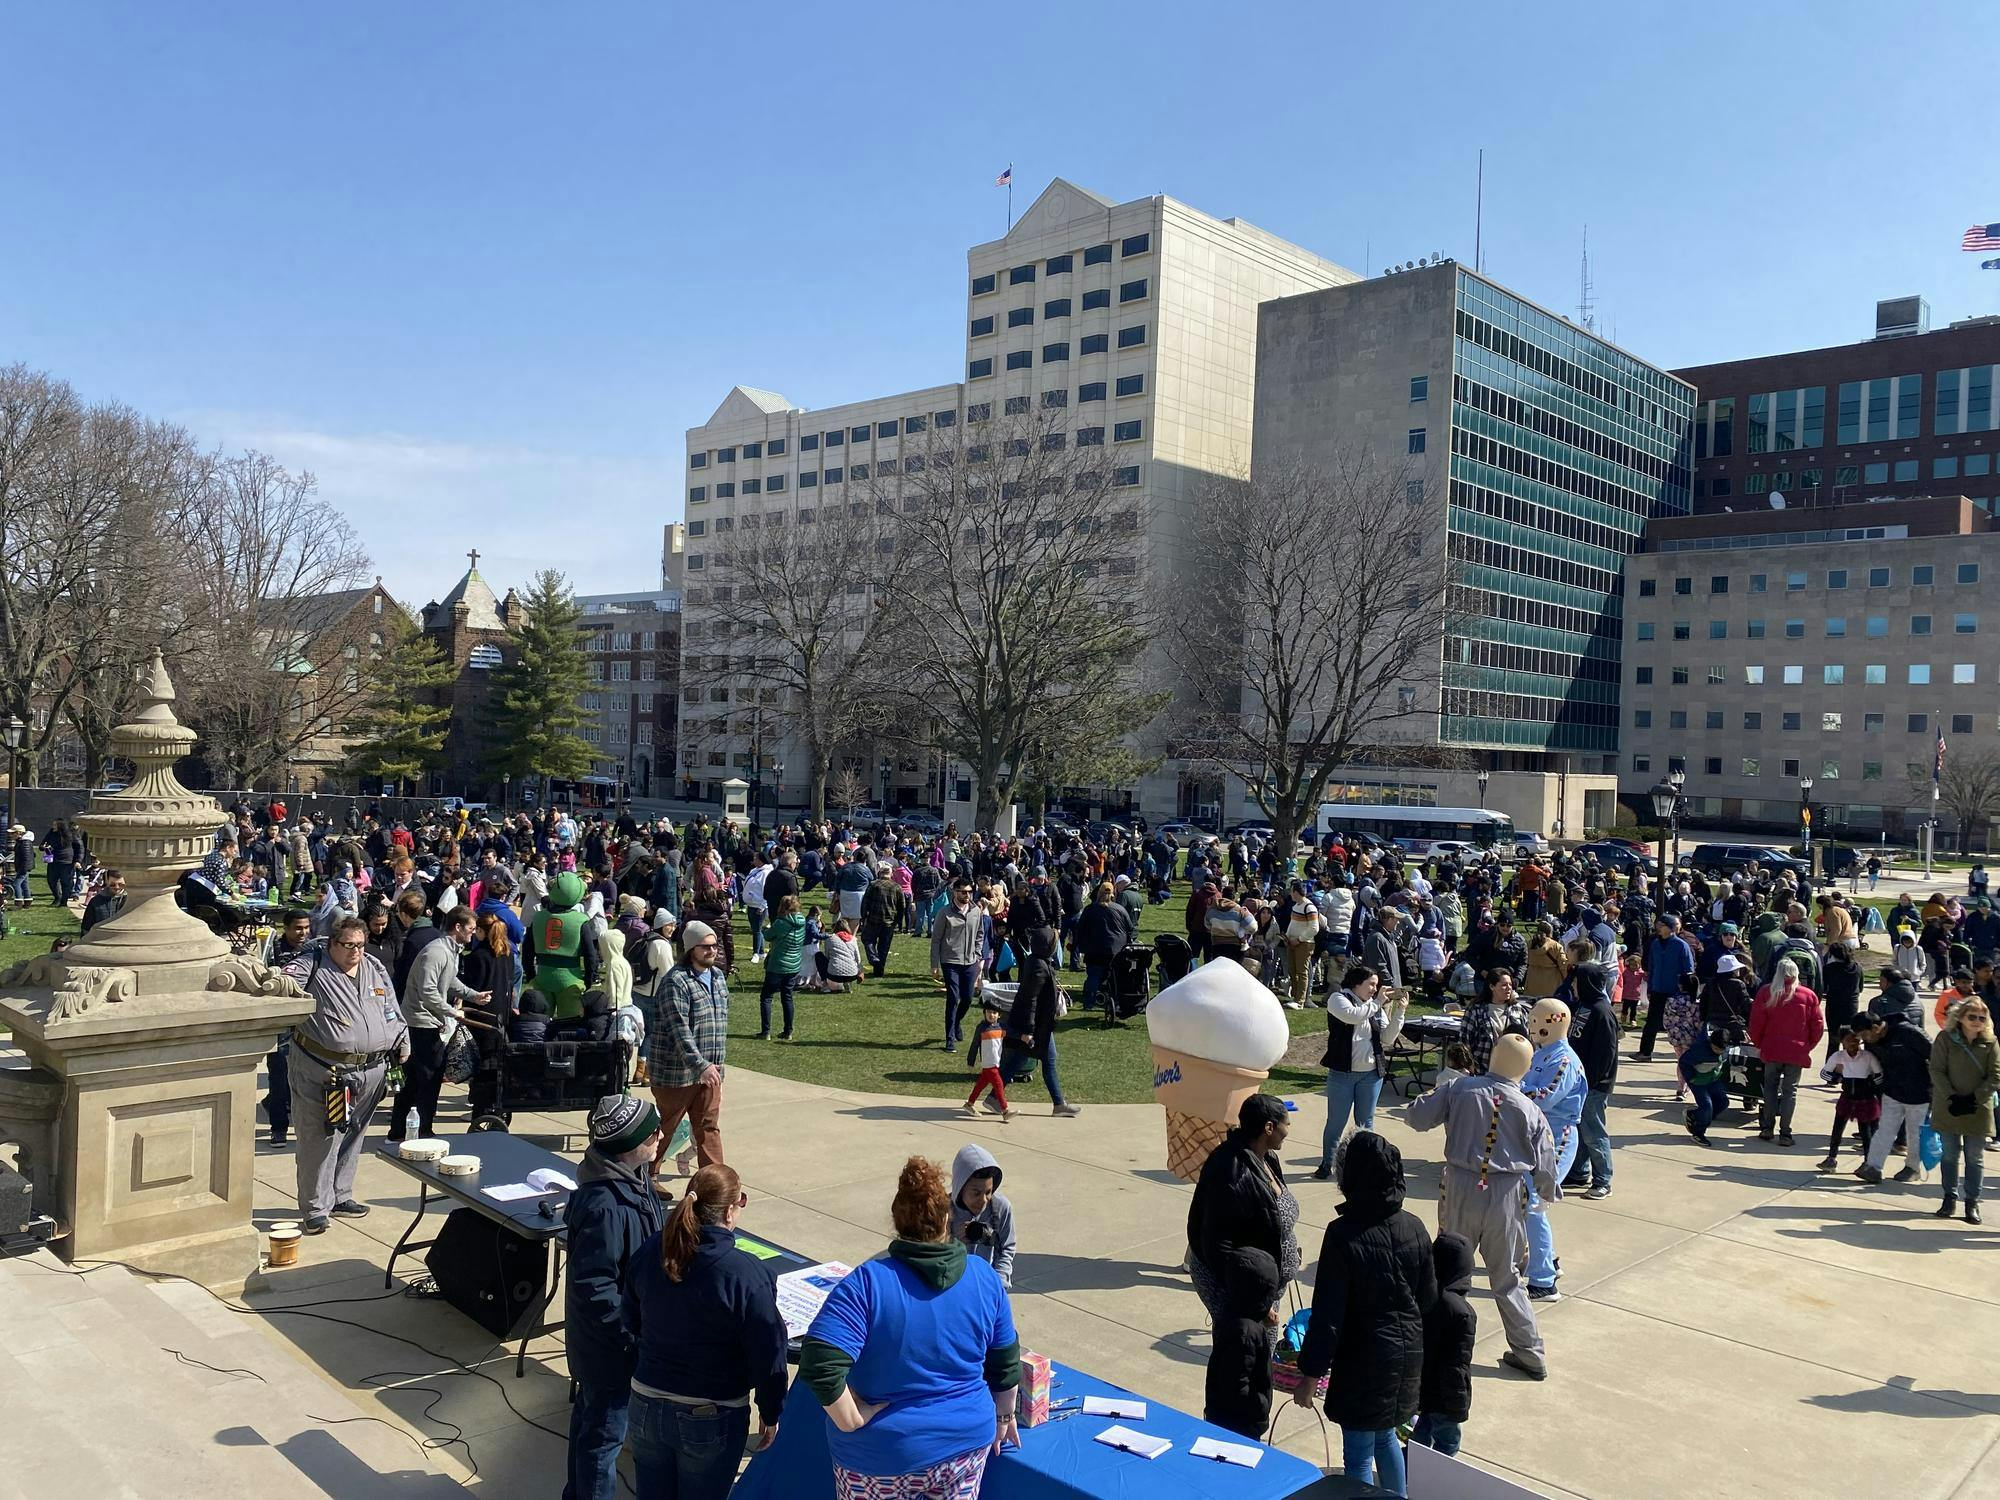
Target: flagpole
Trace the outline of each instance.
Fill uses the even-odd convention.
[[[1009,174],[1007,188],[1007,231],[1011,233],[1012,211],[1012,186],[1011,163],[1008,170]]]

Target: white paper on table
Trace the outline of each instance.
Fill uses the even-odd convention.
[[[786,1324],[789,1337],[796,1338],[803,1336],[834,1287],[850,1273],[851,1268],[841,1262],[828,1262],[778,1276],[776,1280],[777,1306]]]
[[[1231,1443],[1208,1437],[1201,1437],[1193,1443],[1189,1451],[1196,1458],[1216,1460],[1248,1468],[1254,1468],[1260,1463],[1263,1449],[1257,1445]]]
[[[1147,1405],[1144,1401],[1131,1398],[1088,1396],[1083,1401],[1083,1414],[1090,1416],[1102,1416],[1145,1420],[1147,1413]]]
[[[574,1192],[578,1184],[564,1173],[553,1169],[537,1169],[529,1174],[525,1184],[539,1192]]]
[[[1113,1426],[1096,1435],[1095,1441],[1149,1459],[1154,1459],[1173,1448],[1172,1442],[1164,1438],[1139,1432],[1120,1425]]]

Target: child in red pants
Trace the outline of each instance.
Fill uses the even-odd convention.
[[[1011,1121],[1012,1111],[1007,1107],[1000,1065],[1005,1029],[1000,1019],[1000,1003],[990,999],[983,1002],[981,1020],[975,1029],[967,1055],[967,1064],[980,1070],[974,1086],[961,1110],[968,1116],[976,1115],[975,1106],[982,1091],[990,1086],[995,1101],[1000,1105],[1002,1122]]]

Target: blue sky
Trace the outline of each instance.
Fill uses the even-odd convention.
[[[2000,307],[2000,277],[1956,249],[1966,224],[2000,218],[1989,131],[1970,102],[2000,56],[2000,8],[1990,4],[1456,5],[676,6],[404,3],[13,6],[5,31],[0,202],[0,356],[310,470],[355,519],[392,588],[414,604],[448,589],[473,543],[500,587],[552,564],[593,592],[655,584],[658,525],[680,513],[682,435],[740,381],[813,407],[957,378],[965,248],[1005,228],[996,171],[1013,162],[1020,208],[1055,174],[1120,200],[1163,191],[1219,216],[1237,215],[1355,268],[1472,248],[1475,151],[1485,146],[1487,272],[1547,306],[1574,311],[1582,227],[1589,224],[1600,324],[1639,355],[1671,366],[1866,338],[1876,297],[1923,292],[1938,323]]]

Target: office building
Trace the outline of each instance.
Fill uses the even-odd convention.
[[[2000,491],[2000,402],[1996,402],[1995,370],[2000,364],[2000,317],[1977,317],[1931,332],[1920,298],[1878,304],[1876,337],[1864,342],[1699,366],[1675,372],[1697,388],[1693,507],[1704,514],[1765,508],[1774,502],[1847,504],[1873,498],[1965,494],[1987,511]]]
[[[1257,469],[1271,474],[1296,461],[1330,465],[1337,455],[1367,452],[1401,478],[1405,501],[1434,517],[1437,565],[1449,571],[1466,604],[1439,635],[1439,671],[1418,686],[1428,745],[1463,752],[1446,771],[1355,771],[1339,791],[1351,799],[1470,804],[1476,766],[1490,771],[1487,804],[1546,834],[1612,826],[1620,747],[1621,569],[1652,519],[1689,510],[1689,447],[1694,388],[1451,260],[1441,263],[1277,301],[1261,310],[1254,452]]]
[[[580,704],[588,719],[580,731],[595,757],[589,781],[617,796],[664,797],[675,796],[682,597],[672,589],[634,593],[578,596],[578,631],[583,635],[592,683]]]
[[[1627,563],[1622,790],[1636,799],[1671,770],[1685,771],[1686,821],[1796,829],[1806,779],[1822,831],[1842,837],[1909,839],[1930,811],[1929,778],[1940,733],[1950,755],[1985,756],[2000,750],[2000,612],[1981,608],[1985,587],[2000,577],[2000,530],[1969,498],[1931,498],[1663,518]]]
[[[1102,444],[1134,511],[1133,571],[1169,564],[1181,539],[1180,516],[1214,478],[1246,473],[1251,443],[1259,305],[1273,298],[1354,281],[1356,274],[1237,219],[1219,220],[1163,195],[1119,204],[1057,178],[1003,237],[968,250],[963,367],[951,383],[807,412],[768,390],[736,386],[707,422],[687,433],[683,773],[704,796],[729,776],[751,774],[753,723],[744,708],[775,699],[742,681],[728,637],[714,633],[703,551],[741,524],[805,524],[825,506],[845,504],[848,490],[900,461],[903,441],[1008,411],[1066,411],[1078,442]],[[853,770],[869,775],[882,751],[893,751],[889,801],[893,806],[942,804],[948,776],[934,758],[910,748],[861,745],[848,757]],[[1155,816],[1172,816],[1197,785],[1171,764],[1138,788],[1138,804]],[[770,742],[760,748],[766,761],[805,765],[798,748]],[[1122,806],[1129,789],[1092,789],[1092,805]],[[795,772],[779,790],[784,799],[803,799],[803,779]]]

